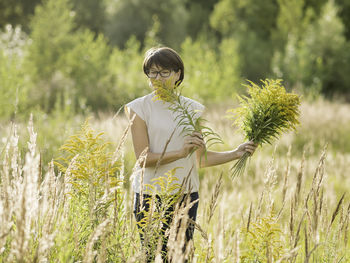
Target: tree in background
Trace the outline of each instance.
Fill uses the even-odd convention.
[[[185,7],[185,0],[168,0],[170,1],[156,0],[149,1],[137,0],[130,1],[126,0],[122,0],[120,1],[110,2],[108,9],[109,16],[105,31],[107,36],[110,40],[110,42],[120,47],[124,47],[125,43],[131,36],[135,36],[142,44],[146,36],[146,32],[152,27],[155,15],[159,20],[160,27],[158,35],[162,42],[162,44],[170,46],[174,48],[178,48],[185,38],[187,33],[186,31],[187,23],[189,16],[188,12]]]
[[[185,5],[189,15],[186,29],[188,37],[189,35],[192,39],[196,39],[201,36],[199,35],[213,30],[210,25],[209,17],[214,9],[214,7],[218,0],[187,0]]]
[[[22,31],[20,27],[13,27],[8,25],[2,33],[0,29],[0,115],[1,119],[6,119],[13,118],[18,113],[22,113],[27,101],[27,92],[28,84],[22,66],[24,60],[25,52],[24,48],[28,43],[28,36]]]
[[[29,28],[28,27],[30,17],[34,14],[34,10],[37,4],[41,4],[42,0],[30,0],[32,1],[24,0],[0,0],[0,28],[4,28],[7,24],[11,24],[12,26],[16,26],[20,25],[27,32]]]
[[[223,38],[232,37],[238,41],[241,66],[241,70],[243,77],[254,81],[262,78],[268,74],[270,70],[270,62],[275,44],[271,42],[271,35],[276,26],[276,17],[278,13],[278,8],[275,0],[258,1],[248,0],[221,0],[215,7],[210,19],[211,26],[219,32]]]
[[[101,0],[71,0],[72,4],[72,9],[75,13],[74,21],[76,25],[76,27],[80,29],[83,28],[89,29],[97,35],[103,33],[106,21],[106,7],[105,2],[107,1]]]
[[[213,49],[206,39],[202,36],[204,38],[194,41],[189,38],[182,44],[181,53],[185,66],[185,77],[183,87],[183,94],[201,101],[212,102],[222,102],[223,100],[231,98],[241,88],[240,67],[240,63],[238,53],[238,44],[236,40],[232,38],[225,39],[218,45],[217,50]]]
[[[30,74],[32,81],[36,84],[36,88],[32,90],[31,97],[33,102],[40,105],[47,112],[53,109],[58,98],[61,98],[61,102],[73,104],[76,111],[85,105],[94,108],[103,108],[109,103],[105,103],[118,96],[111,81],[113,74],[107,70],[111,53],[111,49],[102,35],[96,37],[94,33],[89,30],[73,30],[76,26],[74,19],[74,12],[72,12],[72,6],[68,0],[46,0],[43,6],[37,6],[31,25],[31,35],[32,43],[29,47],[29,54],[27,58],[27,70]]]
[[[48,0],[0,0],[0,28],[4,28],[7,24],[11,24],[12,26],[16,26],[20,25],[27,34],[31,31],[29,27],[30,21],[34,14],[35,8],[39,5],[44,4]],[[89,29],[95,33],[95,34],[102,33],[105,25],[105,1],[95,0],[70,0],[71,9],[75,14],[75,22],[76,28],[85,28]]]
[[[345,35],[348,41],[350,40],[350,1],[346,0],[335,0],[335,2],[339,8],[339,15],[342,20],[343,23],[345,28]]]
[[[29,51],[26,66],[33,83],[37,83],[37,87],[32,90],[30,96],[34,105],[37,104],[46,111],[50,111],[55,105],[56,96],[67,82],[63,76],[62,69],[66,69],[65,57],[67,52],[71,50],[74,45],[74,38],[71,33],[74,27],[74,20],[68,0],[50,1],[45,2],[43,6],[37,6],[35,13],[30,26],[32,43],[29,47]],[[59,81],[57,75],[61,76]]]
[[[350,90],[349,86],[350,80],[348,72],[350,72],[350,47],[344,35],[344,26],[341,20],[337,15],[337,8],[333,2],[329,1],[323,7],[321,14],[314,21],[307,23],[303,22],[303,18],[300,16],[299,23],[295,23],[295,27],[299,27],[303,30],[298,30],[298,28],[293,28],[292,23],[289,23],[290,27],[286,26],[285,19],[279,19],[279,28],[284,28],[287,38],[287,42],[284,50],[275,52],[272,68],[277,77],[285,79],[290,86],[298,88],[309,93],[321,93],[331,97],[337,94],[348,94]],[[290,10],[290,8],[282,8],[282,10]],[[279,15],[283,18],[283,12]],[[306,16],[304,19],[310,20]],[[286,0],[284,3],[288,5]]]

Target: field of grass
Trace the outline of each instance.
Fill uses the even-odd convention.
[[[349,220],[350,214],[349,188],[350,180],[350,105],[320,100],[312,103],[303,103],[301,109],[301,124],[297,132],[283,135],[277,143],[258,149],[248,164],[245,174],[231,181],[230,176],[230,164],[200,170],[200,199],[194,243],[186,252],[192,262],[350,262]],[[104,115],[91,119],[81,130],[77,129],[84,122],[81,117],[59,124],[53,123],[51,129],[44,125],[49,122],[39,120],[37,124],[2,125],[0,184],[0,262],[144,262],[145,252],[141,247],[137,228],[132,214],[133,198],[129,180],[135,161],[130,136],[126,133],[129,121],[121,114],[117,116]],[[208,107],[206,117],[210,126],[221,135],[225,144],[215,145],[215,150],[226,150],[236,146],[244,140],[225,117],[226,106]],[[183,262],[178,236],[169,237],[170,255],[174,262]],[[160,220],[147,221],[149,232],[156,236]],[[149,240],[157,254],[159,250],[157,240]],[[44,163],[52,154],[57,165]],[[62,145],[65,139],[65,145],[62,150],[58,150],[58,145]],[[158,254],[155,262],[162,262]],[[175,216],[181,217],[181,208]],[[68,135],[77,135],[68,140]]]

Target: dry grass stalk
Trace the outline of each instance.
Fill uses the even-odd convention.
[[[306,220],[304,228],[304,240],[305,256],[305,261],[303,262],[307,263],[309,258],[308,256],[309,254],[309,247],[308,242],[309,244],[308,237],[307,222]]]
[[[295,218],[294,213],[295,215],[295,210],[294,206],[295,202],[292,198],[291,200],[290,212],[289,227],[289,231],[290,243],[292,246],[292,242],[293,243],[295,239],[294,234],[294,222]]]
[[[338,214],[343,201],[346,193],[343,193],[343,194],[338,202],[338,203],[335,210],[332,215],[331,221],[329,227],[330,228]]]
[[[99,253],[97,255],[97,263],[103,263],[107,262],[107,242],[106,237],[108,236],[108,232],[106,231],[102,234],[101,241],[101,245],[99,251]],[[125,260],[124,261],[125,263]]]
[[[18,134],[17,133],[17,125],[14,125],[13,132],[13,133],[10,138],[10,143],[12,150],[11,167],[12,173],[12,177],[11,179],[15,178],[19,178],[16,176],[19,176],[21,173],[22,172],[20,167],[21,159],[20,153],[18,148],[19,138]]]
[[[207,221],[207,224],[209,224],[212,217],[214,213],[215,209],[217,205],[218,198],[220,191],[222,183],[222,178],[223,174],[221,172],[219,179],[216,184],[215,187],[214,192],[211,197],[211,199],[209,205],[209,209]]]
[[[234,236],[235,236],[234,249],[234,261],[237,263],[241,262],[240,261],[240,240],[239,231],[237,231]]]
[[[266,250],[266,257],[267,263],[272,263],[272,259],[273,261],[272,256],[270,250],[270,248],[268,242],[265,243],[267,243]]]
[[[108,231],[108,227],[111,222],[111,219],[107,219],[105,220],[97,226],[93,233],[90,236],[88,242],[86,246],[85,253],[83,260],[84,263],[87,263],[94,262],[96,255],[97,257],[97,252],[98,251],[94,250],[94,246],[98,240],[100,236],[104,235],[105,232]]]
[[[159,238],[157,244],[157,246],[155,254],[155,263],[161,263],[163,262],[162,257],[162,247],[163,245],[162,238]]]
[[[216,262],[220,262],[224,261],[225,257],[225,229],[223,219],[223,211],[221,208],[219,215],[219,219],[217,224],[215,225],[217,226],[215,232],[216,232],[216,236],[214,246],[214,254]]]
[[[294,199],[295,202],[294,207],[297,207],[300,199],[300,194],[302,182],[303,175],[304,175],[305,157],[305,151],[304,149],[301,162],[299,171],[297,177],[297,183],[295,192]]]
[[[250,204],[248,217],[246,231],[249,232],[250,223],[251,221],[252,207],[252,201]]]
[[[13,207],[11,198],[10,175],[10,163],[9,152],[10,148],[9,144],[6,144],[3,163],[2,164],[2,174],[0,188],[0,222],[1,226],[0,231],[0,255],[5,249],[4,244],[5,246],[7,236],[10,234],[10,230],[12,226],[12,220],[11,220],[13,212]]]
[[[280,218],[284,210],[286,203],[286,199],[282,204],[282,205],[279,211],[276,216],[276,220],[277,222]]]
[[[166,152],[168,146],[176,130],[176,127],[172,132],[169,138],[166,142],[162,152],[161,155],[157,161],[155,168],[154,174],[156,174],[157,171],[159,167],[160,166]]]
[[[76,170],[76,166],[77,160],[79,157],[78,153],[75,157],[73,157],[69,164],[65,173],[62,177],[63,177],[62,187],[63,185],[62,191],[64,199],[63,200],[64,208],[64,212],[63,212],[66,216],[69,212],[69,208],[70,209],[69,205],[71,198],[71,194],[69,194],[73,191],[72,187],[72,183],[71,183],[73,179],[71,172],[72,171]]]
[[[321,218],[322,214],[322,213],[324,198],[324,190],[322,187],[321,192],[319,199],[320,203],[319,201],[319,207],[318,214]]]
[[[308,263],[313,252],[318,248],[320,244],[315,244],[315,245],[309,252],[308,243],[308,235],[306,229],[308,227],[305,227],[305,256],[304,263]]]
[[[113,155],[112,161],[112,165],[120,158],[121,150],[123,145],[125,144],[127,137],[128,134],[132,124],[136,116],[136,114],[134,114],[128,123],[128,125],[125,129],[121,137],[117,147]]]
[[[264,176],[264,188],[259,199],[259,203],[255,214],[255,220],[259,220],[257,219],[260,218],[262,213],[262,209],[264,201],[266,202],[267,206],[266,208],[267,212],[271,214],[274,206],[274,199],[272,196],[273,190],[277,182],[276,172],[276,168],[274,166],[274,155],[271,160],[269,162],[265,171]]]
[[[311,227],[312,228],[312,232],[314,239],[314,241],[317,235],[319,219],[319,215],[318,213],[319,209],[319,205],[318,194],[315,192],[313,192],[313,211],[312,213],[313,215]]]
[[[185,199],[180,206],[178,202],[175,206],[174,214],[173,215],[173,219],[169,229],[169,237],[167,245],[168,249],[168,257],[170,262],[177,262],[181,263],[185,261],[188,257],[191,251],[191,242],[186,244],[186,230],[189,223],[189,218],[188,213],[191,208],[194,204],[198,202],[198,200],[191,202],[190,201],[189,195],[186,195]]]
[[[13,238],[11,242],[11,250],[8,257],[9,261],[14,261],[23,262],[27,260],[29,249],[31,234],[30,235],[32,226],[36,224],[38,220],[37,216],[38,214],[40,190],[39,187],[39,170],[40,156],[36,154],[36,135],[33,130],[33,124],[30,120],[28,127],[30,137],[30,141],[28,144],[29,151],[26,155],[25,162],[23,168],[20,165],[20,160],[18,148],[18,137],[16,134],[16,129],[14,129],[12,148],[14,149],[11,163],[12,169],[12,184],[13,186],[12,193],[14,200],[13,204],[14,206],[14,216],[16,219],[16,231],[12,233]]]
[[[300,220],[298,225],[297,232],[296,231],[294,242],[293,249],[296,248],[300,238],[300,232],[302,224],[304,220],[304,218],[306,214],[306,212],[304,212],[301,219]]]
[[[36,255],[38,262],[46,262],[50,249],[54,244],[54,239],[58,232],[55,227],[59,222],[63,220],[63,214],[58,211],[62,208],[63,204],[62,199],[63,201],[62,181],[60,177],[55,175],[54,171],[53,162],[51,162],[49,168],[48,172],[45,176],[43,182],[42,182],[40,191],[42,196],[39,205],[38,221],[42,222],[41,235],[38,244]]]
[[[202,237],[203,238],[204,238],[207,243],[209,239],[207,232],[200,226],[201,225],[191,219],[189,219],[189,223],[191,223],[195,225],[195,229],[199,231]]]
[[[158,221],[156,222],[152,222],[153,220],[153,215],[156,208],[155,207],[155,195],[151,195],[153,196],[148,200],[146,201],[150,202],[149,204],[149,208],[147,220],[145,226],[142,230],[143,238],[143,247],[144,257],[148,257],[148,255],[151,255],[153,251],[148,250],[153,249],[152,246],[155,241],[159,236],[158,234],[160,230],[160,226],[156,223],[160,223]],[[145,209],[142,205],[144,201],[140,202],[141,206],[140,211],[142,211]],[[140,200],[141,200],[141,194],[140,196]]]
[[[321,184],[322,184],[325,172],[325,164],[327,149],[327,145],[325,145],[325,146],[322,153],[320,158],[318,168],[317,166],[313,181],[313,188],[315,189],[318,196],[320,190]],[[316,189],[314,187],[314,183],[317,183],[316,188]],[[318,176],[318,182],[316,179]]]
[[[259,200],[258,206],[256,210],[255,211],[255,221],[257,221],[259,217],[260,218],[261,217],[261,213],[264,196],[265,191],[263,190],[260,195]]]
[[[297,247],[293,249],[292,249],[286,253],[280,258],[275,262],[278,263],[286,262],[287,259],[288,261],[289,262],[293,262],[293,258],[295,258],[296,257],[298,253],[298,249],[300,248]]]
[[[286,202],[285,201],[286,195],[288,184],[288,180],[290,173],[290,168],[291,150],[291,144],[288,148],[287,157],[287,163],[284,175],[284,180],[282,194],[282,203]]]
[[[140,197],[140,202],[141,206],[143,203],[143,199],[144,183],[144,176],[146,159],[147,157],[148,147],[146,147],[141,153],[138,159],[137,159],[132,171],[133,176],[136,176],[136,174],[140,174],[140,187],[139,191]],[[132,180],[132,178],[129,179]],[[142,163],[142,167],[141,165]],[[141,170],[140,168],[141,166]]]
[[[312,233],[313,239],[318,243],[319,236],[318,229],[319,225],[319,221],[321,217],[322,208],[323,204],[323,192],[321,187],[323,180],[325,172],[324,170],[326,154],[326,146],[323,151],[319,160],[318,165],[315,172],[313,177],[312,182],[311,188],[306,197],[304,203],[305,203],[306,213],[308,217],[310,223],[308,226],[310,229],[310,233]],[[309,208],[309,201],[312,200],[312,209]],[[295,196],[299,196],[299,194]]]
[[[346,249],[348,242],[349,225],[350,217],[350,205],[349,203],[347,210],[346,217],[344,221],[344,225],[343,229],[344,235],[344,243]]]

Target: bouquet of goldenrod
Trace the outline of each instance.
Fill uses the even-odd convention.
[[[247,139],[252,141],[257,144],[261,145],[265,143],[271,144],[271,141],[275,138],[277,139],[279,135],[287,131],[295,129],[297,124],[299,124],[298,118],[300,113],[299,111],[300,99],[297,94],[287,93],[280,79],[277,80],[267,79],[261,81],[262,85],[260,86],[250,81],[248,85],[244,85],[248,90],[249,96],[238,96],[241,106],[238,108],[229,110],[229,116],[235,120],[235,124],[239,126],[244,132]],[[232,168],[233,172],[232,177],[243,174],[246,163],[250,155],[249,153],[245,153],[235,164]]]

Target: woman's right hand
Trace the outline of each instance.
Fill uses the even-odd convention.
[[[183,146],[181,150],[181,155],[183,158],[187,157],[190,153],[197,150],[201,148],[205,148],[205,143],[202,134],[198,132],[194,132],[190,135],[187,135],[185,138]]]

